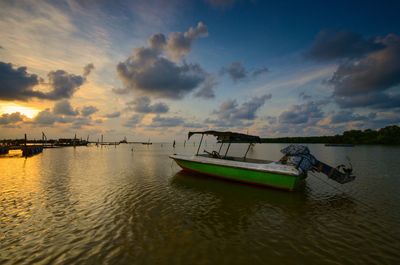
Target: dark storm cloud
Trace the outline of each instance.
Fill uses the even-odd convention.
[[[109,118],[116,118],[120,117],[121,113],[122,112],[116,111],[118,112],[115,112],[104,115],[104,117]]]
[[[54,114],[58,115],[77,116],[79,113],[79,111],[73,109],[69,101],[67,100],[61,100],[54,105],[53,110]]]
[[[16,113],[10,113],[12,114],[5,113],[0,116],[0,125],[4,125],[15,124],[23,120],[25,116],[18,112],[14,112]]]
[[[319,32],[310,50],[306,55],[308,58],[321,61],[326,61],[338,59],[349,58],[355,58],[360,57],[371,52],[379,50],[385,47],[383,43],[378,42],[374,39],[365,39],[359,34],[352,32],[346,31],[342,31],[324,30]]]
[[[289,108],[289,110],[282,112],[279,117],[279,122],[285,124],[307,124],[309,125],[314,124],[324,117],[321,107],[322,103],[316,102],[311,101],[300,105],[294,105]]]
[[[0,62],[0,99],[7,100],[27,100],[34,98],[53,100],[57,100],[67,98],[71,98],[72,96],[80,87],[85,81],[85,77],[77,75],[70,74],[63,70],[51,71],[48,75],[49,83],[43,83],[37,75],[28,73],[26,67],[14,68],[12,64],[8,63]],[[32,89],[40,83],[49,88],[49,92],[44,92]]]
[[[13,99],[22,100],[26,100],[32,97],[34,97],[36,92],[32,90],[33,87],[39,84],[39,79],[37,75],[33,74],[29,74],[26,67],[22,67],[14,68],[12,64],[8,63],[0,62],[0,99],[5,100],[15,100]]]
[[[97,112],[98,110],[98,108],[94,106],[84,106],[81,110],[81,114],[86,117],[91,115]]]
[[[86,65],[83,70],[83,76],[86,77],[91,73],[91,71],[95,69],[94,65],[91,63],[87,65]]]
[[[117,64],[117,72],[125,87],[121,89],[113,89],[114,93],[124,94],[131,90],[147,96],[162,97],[174,99],[180,99],[190,92],[197,88],[206,79],[207,74],[200,65],[183,61],[179,64],[176,60],[180,59],[190,51],[192,43],[196,38],[207,36],[208,32],[204,23],[200,22],[195,28],[190,28],[185,33],[177,32],[171,33],[167,39],[161,32],[152,36],[148,40],[149,47],[136,48],[131,56],[124,62]],[[173,61],[166,57],[167,54],[176,61]]]
[[[145,96],[137,98],[133,101],[128,103],[128,109],[134,111],[138,113],[165,113],[169,111],[169,106],[164,103],[160,102],[152,104],[151,103],[151,99],[148,97]]]
[[[228,74],[231,79],[235,82],[237,82],[250,76],[256,77],[265,73],[269,72],[268,68],[264,67],[252,70],[252,71],[247,70],[242,64],[241,62],[234,62],[229,65],[230,66],[224,67],[222,68],[220,72],[222,74]]]
[[[348,60],[340,64],[338,68],[328,83],[332,85],[334,89],[333,94],[337,103],[342,107],[366,107],[381,108],[400,107],[399,103],[400,93],[389,92],[390,88],[400,87],[400,37],[396,35],[390,34],[383,38],[377,38],[377,42],[383,45],[385,48],[379,50],[371,53],[360,59]]]

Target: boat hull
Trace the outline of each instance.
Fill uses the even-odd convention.
[[[185,159],[174,156],[170,156],[183,170],[190,171],[224,179],[252,184],[260,185],[270,187],[292,191],[296,189],[300,183],[305,177],[304,175],[292,175],[266,171],[267,170],[261,170],[244,168],[239,166],[223,165],[212,163],[208,163],[205,161],[196,161],[192,159]]]

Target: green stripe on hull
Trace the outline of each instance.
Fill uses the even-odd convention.
[[[186,160],[175,159],[178,165],[184,169],[193,171],[209,175],[231,180],[261,185],[277,188],[289,190],[294,190],[300,181],[304,177],[300,176],[295,176],[271,173],[269,172],[257,171],[245,169],[234,167],[230,167],[219,165],[210,164],[204,163],[194,162]]]

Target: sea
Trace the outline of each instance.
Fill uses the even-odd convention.
[[[197,143],[178,143],[174,148],[172,143],[134,144],[122,144],[115,146],[95,146],[46,149],[40,154],[25,159],[16,152],[0,159],[0,264],[253,264],[389,264],[400,265],[400,147],[381,146],[328,147],[321,144],[308,144],[312,154],[320,160],[334,166],[351,162],[356,176],[355,181],[342,185],[318,173],[311,173],[297,191],[290,192],[237,183],[184,172],[168,156],[172,154],[194,154],[198,148]],[[279,152],[287,144],[259,144],[250,149],[247,157],[277,160],[283,155]],[[244,155],[246,144],[234,144],[229,151],[231,155]],[[218,150],[216,143],[206,143],[200,150]]]

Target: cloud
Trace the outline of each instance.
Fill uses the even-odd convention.
[[[89,117],[78,117],[72,121],[71,128],[75,129],[79,129],[83,127],[84,126],[91,126],[92,124],[92,119]]]
[[[367,121],[371,119],[371,120],[377,115],[371,114],[368,116],[361,115],[347,110],[342,110],[337,113],[335,113],[325,118],[318,123],[319,125],[336,124],[352,122],[359,121]]]
[[[49,81],[48,85],[49,85],[52,91],[44,93],[42,92],[37,92],[41,94],[40,98],[53,100],[57,100],[65,98],[71,98],[72,96],[80,87],[85,81],[84,77],[78,75],[70,74],[63,70],[58,70],[49,72],[48,77]]]
[[[217,119],[211,119],[209,118],[205,120],[205,123],[213,124],[219,127],[224,127],[247,126],[253,122],[250,122],[257,118],[256,113],[265,103],[268,100],[272,98],[272,94],[267,94],[260,97],[254,97],[248,101],[243,103],[239,105],[236,100],[228,100],[224,102],[220,105],[218,110],[214,110],[211,114],[216,115]]]
[[[197,27],[190,27],[189,30],[183,33],[181,32],[174,32],[169,35],[166,45],[166,51],[173,59],[178,60],[185,56],[190,52],[193,41],[198,38],[208,36],[208,29],[206,25],[202,22],[198,22]]]
[[[57,115],[55,114],[47,108],[47,109],[44,110],[38,113],[37,116],[34,117],[33,122],[36,124],[41,125],[45,125],[50,126],[48,125],[53,125],[58,119]]]
[[[215,98],[215,94],[214,89],[218,84],[218,83],[215,77],[211,75],[209,75],[205,80],[202,85],[201,88],[193,95],[196,97],[207,99]]]
[[[39,84],[39,79],[37,75],[33,74],[29,74],[26,67],[22,67],[14,68],[12,64],[8,63],[0,62],[0,99],[5,100],[15,100],[13,99],[22,100],[26,100],[34,96],[36,92],[32,90],[33,87]]]
[[[98,108],[94,106],[84,106],[81,110],[81,114],[86,117],[87,116],[89,116],[97,112],[98,110]]]
[[[382,43],[378,42],[374,39],[364,39],[360,34],[348,31],[344,31],[322,30],[318,34],[310,50],[306,53],[306,57],[319,61],[326,61],[340,59],[358,58],[372,52],[377,51],[384,48],[386,46]]]
[[[267,69],[269,68],[263,67],[249,71],[243,66],[241,62],[232,62],[229,66],[225,67],[222,68],[220,72],[223,76],[223,74],[228,74],[231,79],[235,82],[245,79],[250,75],[254,77],[264,74],[270,71]]]
[[[260,97],[254,97],[247,102],[243,103],[239,106],[236,100],[228,100],[224,102],[220,105],[219,109],[214,111],[213,114],[216,114],[219,119],[227,119],[225,120],[243,119],[254,120],[256,117],[256,113],[259,108],[264,105],[266,101],[272,98],[272,94],[268,94]]]
[[[261,68],[253,70],[252,75],[255,77],[260,75],[265,74],[269,72],[269,69],[266,67],[261,67]]]
[[[142,120],[143,118],[143,114],[135,114],[133,115],[127,120],[123,123],[123,126],[132,128],[138,126]]]
[[[335,100],[338,105],[343,108],[367,107],[375,109],[385,109],[400,108],[400,94],[381,92],[368,92],[364,94],[351,95],[347,96],[335,96]]]
[[[291,124],[300,125],[298,124],[307,125],[312,125],[314,124],[324,117],[324,115],[321,109],[322,102],[315,102],[311,101],[303,104],[291,106],[288,110],[281,113],[279,117],[279,122],[285,124]]]
[[[162,97],[174,99],[179,99],[181,98],[193,90],[205,80],[206,74],[198,64],[189,64],[185,62],[179,65],[162,57],[150,58],[141,56],[153,56],[151,55],[144,55],[144,52],[136,50],[136,54],[123,63],[119,63],[117,67],[118,74],[127,88],[138,92],[142,94],[149,94],[156,97]]]
[[[12,114],[5,113],[0,116],[0,125],[4,125],[15,124],[24,120],[25,116],[18,112],[14,112],[16,113],[10,113]]]
[[[22,67],[14,68],[11,63],[0,62],[0,99],[9,100],[27,100],[34,98],[53,100],[57,100],[67,98],[71,98],[72,96],[80,87],[85,82],[85,78],[78,75],[70,74],[63,70],[51,71],[48,75],[48,83],[41,82],[42,85],[47,86],[49,90],[48,92],[44,92],[32,89],[36,86],[40,84],[40,79],[37,75],[28,73],[26,67]]]
[[[109,118],[116,118],[120,117],[121,113],[122,112],[116,111],[118,112],[115,112],[104,115],[104,117]]]
[[[62,100],[56,103],[55,103],[52,110],[48,108],[38,113],[30,122],[35,125],[46,126],[52,126],[55,124],[68,124],[70,128],[76,129],[81,128],[84,126],[93,126],[93,121],[90,115],[97,111],[97,108],[93,106],[86,106],[82,108],[80,113],[77,109],[73,108],[68,100]]]
[[[183,126],[183,127],[188,128],[198,128],[196,129],[203,128],[207,128],[208,126],[202,123],[192,122],[185,122]]]
[[[164,55],[168,55],[175,60],[185,55],[190,51],[193,40],[199,37],[206,36],[208,31],[206,26],[201,22],[194,28],[190,28],[187,32],[181,33],[179,32],[171,33],[168,39],[161,33],[156,34],[150,37],[148,41],[149,47],[145,47],[135,48],[132,55],[124,62],[120,62],[117,66],[117,71],[118,75],[125,87],[121,89],[113,89],[114,93],[123,94],[130,91],[134,91],[142,95],[163,98],[180,99],[190,92],[197,88],[206,79],[207,74],[200,65],[183,61],[179,63],[171,60]]]
[[[179,117],[161,117],[159,114],[152,119],[152,123],[147,127],[158,127],[156,128],[163,127],[174,127],[184,125],[185,122],[183,118]]]
[[[234,82],[236,82],[247,77],[248,73],[247,71],[242,64],[243,63],[237,62],[233,62],[227,67],[222,68],[221,73],[225,74],[226,73],[231,77]]]
[[[400,93],[391,93],[387,90],[400,86],[400,37],[396,35],[390,34],[382,38],[376,38],[376,42],[386,47],[372,52],[360,59],[350,59],[341,63],[331,78],[327,83],[333,86],[334,90],[333,94],[335,99],[339,106],[347,108],[352,107],[361,107],[384,108],[400,107]]]
[[[67,100],[61,100],[54,105],[53,109],[53,113],[57,115],[58,115],[77,116],[79,113],[79,111],[73,109],[69,101]]]
[[[312,98],[313,97],[307,94],[305,94],[307,93],[303,91],[303,93],[302,91],[299,95],[299,99],[300,98],[303,100],[308,100]]]
[[[87,65],[84,67],[83,74],[83,76],[86,77],[91,73],[91,71],[95,69],[94,65],[92,64],[94,63],[91,63]]]
[[[112,92],[116,93],[114,94],[123,95],[127,94],[131,91],[127,88],[112,88]]]
[[[129,111],[130,110],[132,110],[138,113],[165,113],[169,111],[169,106],[164,103],[160,102],[152,104],[151,103],[151,99],[148,97],[144,96],[142,97],[136,98],[134,101],[127,103]]]

